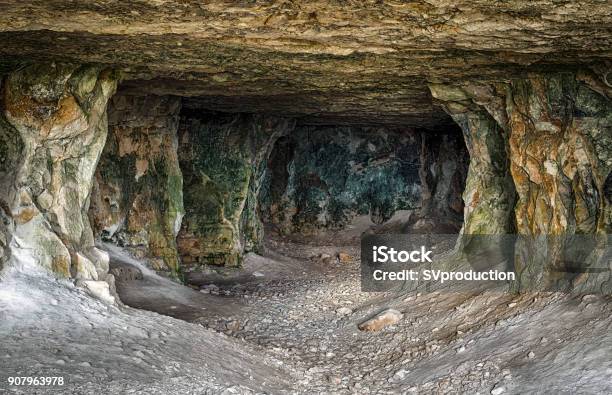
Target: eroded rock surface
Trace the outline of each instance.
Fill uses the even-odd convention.
[[[568,258],[566,247],[577,249],[571,235],[603,235],[611,233],[610,210],[611,197],[606,185],[612,166],[612,133],[610,89],[604,75],[586,71],[526,75],[508,82],[492,82],[474,81],[452,86],[432,85],[432,95],[444,102],[447,110],[463,128],[471,153],[471,164],[466,191],[465,234],[510,231],[514,229],[524,237],[517,242],[515,265],[522,287],[544,289],[589,283],[588,277],[599,277],[599,281],[609,282],[607,274],[589,276],[590,266],[599,260],[607,239],[592,239],[593,245],[578,257]],[[474,146],[487,148],[475,151]],[[602,268],[594,268],[596,273]]]
[[[281,234],[314,234],[323,229],[342,230],[359,216],[368,216],[372,224],[379,225],[389,220],[399,211],[413,211],[400,231],[421,232],[431,231],[457,233],[462,219],[463,205],[461,198],[465,178],[467,155],[464,144],[459,135],[452,130],[447,133],[430,133],[398,128],[350,127],[301,127],[279,141],[269,160],[264,199],[263,216]]]
[[[409,130],[392,130],[383,128],[335,127],[304,127],[298,129],[279,142],[270,159],[265,198],[266,202],[264,216],[284,234],[297,233],[313,233],[322,228],[341,229],[351,222],[357,215],[369,215],[373,223],[382,223],[392,217],[395,211],[419,208],[421,189],[418,170],[419,166],[420,134]]]
[[[107,130],[106,107],[109,97],[114,93],[117,79],[113,72],[97,67],[52,63],[25,67],[8,75],[2,87],[4,120],[0,126],[2,131],[3,171],[8,177],[2,177],[2,205],[3,217],[11,217],[2,225],[13,228],[10,244],[11,254],[17,262],[24,259],[32,260],[62,276],[86,280],[104,278],[108,270],[108,256],[96,249],[87,214],[93,175],[106,139]]]
[[[184,177],[184,201],[186,213],[178,239],[179,253],[185,265],[202,263],[234,266],[240,264],[243,252],[257,250],[262,241],[263,231],[258,212],[260,186],[267,159],[275,141],[293,127],[293,122],[287,119],[245,114],[202,114],[186,114],[181,120],[179,158]]]
[[[96,172],[90,215],[97,236],[129,248],[134,254],[147,259],[151,267],[159,271],[176,272],[179,268],[179,259],[176,246],[176,239],[184,213],[182,179],[177,153],[178,143],[177,130],[181,104],[179,98],[173,97],[116,95],[109,105],[109,137]]]
[[[464,202],[461,197],[466,186],[466,177],[468,170],[469,155],[464,141],[460,134],[452,129],[445,133],[437,133],[425,132],[421,133],[421,140],[419,170],[421,186],[420,208],[411,218],[405,231],[412,233],[458,233],[463,222]]]

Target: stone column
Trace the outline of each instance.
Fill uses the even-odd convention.
[[[10,74],[2,87],[3,99],[3,111],[10,129],[17,132],[22,146],[18,161],[11,164],[13,168],[10,184],[3,192],[3,210],[8,212],[14,224],[10,246],[13,264],[35,262],[61,276],[87,280],[104,279],[108,270],[108,257],[94,247],[94,241],[87,215],[93,175],[106,139],[107,130],[106,107],[108,99],[115,91],[117,78],[114,72],[97,67],[60,64],[39,64],[23,68]]]
[[[512,215],[519,236],[515,249],[514,266],[519,278],[517,289],[544,290],[571,289],[596,281],[602,281],[602,276],[588,274],[609,272],[610,268],[592,267],[599,264],[611,229],[611,201],[606,184],[612,169],[612,105],[610,91],[601,75],[584,70],[575,72],[535,73],[506,82],[482,82],[466,81],[452,86],[435,84],[431,86],[432,93],[463,128],[470,153],[470,171],[465,195],[466,207],[464,234],[506,232],[512,229],[508,213]],[[516,205],[511,198],[511,189],[516,190]],[[510,173],[512,185],[507,182]],[[485,215],[479,214],[482,206]]]
[[[433,96],[442,102],[445,109],[462,129],[470,158],[465,190],[463,194],[464,204],[464,221],[463,228],[461,233],[466,235],[477,234],[492,235],[514,233],[513,209],[515,200],[515,192],[509,166],[509,147],[507,133],[486,110],[474,104],[466,93],[459,87],[431,84],[430,88]]]
[[[592,254],[600,249],[596,238],[579,235],[612,234],[610,215],[610,196],[606,196],[605,183],[612,169],[612,103],[609,98],[591,89],[577,79],[575,73],[555,73],[551,74],[531,74],[527,78],[511,81],[506,100],[510,137],[511,169],[518,196],[515,212],[518,233],[529,237],[520,238],[517,246],[515,263],[522,289],[569,289],[585,281],[592,265],[597,265],[597,256]],[[580,253],[585,244],[590,246]]]
[[[263,233],[258,214],[258,196],[265,164],[275,141],[293,127],[293,122],[285,119],[254,115],[191,114],[184,117],[180,133],[179,158],[184,175],[184,195],[186,215],[178,239],[179,252],[183,261],[187,266],[196,264],[239,265],[244,251],[257,250],[260,246]]]
[[[96,172],[90,214],[91,221],[97,236],[121,245],[148,262],[153,269],[176,275],[179,268],[176,240],[184,212],[183,205],[183,182],[177,154],[178,140],[177,133],[179,114],[181,106],[180,98],[169,96],[138,96],[118,94],[109,103],[109,137]]]

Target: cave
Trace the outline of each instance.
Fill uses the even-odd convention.
[[[204,286],[211,279],[210,272],[230,273],[239,269],[248,253],[265,255],[267,239],[284,239],[303,244],[358,247],[362,233],[459,233],[463,219],[463,199],[469,159],[460,128],[450,122],[433,129],[385,124],[364,124],[358,120],[340,125],[331,125],[279,115],[220,111],[211,104],[203,106],[200,100],[172,95],[153,95],[120,88],[108,102],[108,136],[95,171],[88,214],[95,240],[122,248],[157,273],[192,286]],[[111,273],[131,272],[123,264],[110,260]],[[120,289],[130,286],[119,282]]]
[[[598,2],[367,2],[277,2],[201,3],[189,1],[74,3],[56,0],[0,4],[0,336],[0,390],[35,393],[44,386],[66,393],[341,393],[611,393],[609,353],[612,349],[612,101],[609,4]]]

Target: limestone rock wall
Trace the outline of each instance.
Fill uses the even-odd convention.
[[[515,193],[514,186],[509,169],[509,145],[507,136],[505,131],[486,110],[480,108],[469,100],[465,93],[455,87],[431,85],[432,95],[445,103],[445,108],[461,128],[463,132],[470,159],[468,173],[463,198],[465,203],[463,233],[468,234],[501,234],[514,232],[514,226],[512,216],[515,200]]]
[[[612,101],[576,80],[576,75],[567,73],[548,76],[533,75],[526,79],[514,82],[508,94],[508,118],[510,133],[511,170],[518,193],[516,212],[517,228],[520,233],[535,234],[550,234],[577,233],[590,234],[600,232],[611,233],[610,206],[612,196],[606,195],[604,188],[605,182],[612,169]]]
[[[444,102],[446,109],[462,127],[471,150],[470,174],[466,191],[465,234],[489,232],[502,229],[510,231],[513,223],[518,234],[528,236],[517,243],[514,265],[519,275],[521,287],[532,288],[568,287],[587,280],[590,265],[597,260],[598,245],[594,245],[581,257],[570,262],[565,257],[573,235],[611,234],[610,207],[612,199],[607,183],[612,169],[612,103],[610,99],[610,90],[604,75],[591,71],[580,71],[532,74],[506,82],[481,82],[474,81],[452,86],[431,85],[433,96]],[[480,226],[482,217],[486,223],[507,224],[506,228],[496,225],[492,228]],[[481,163],[483,158],[494,158],[484,168]],[[473,151],[475,146],[487,146],[486,150]],[[514,194],[516,203],[509,205]],[[492,197],[483,200],[481,196]],[[507,182],[508,174],[512,182]]]
[[[105,279],[108,269],[108,257],[94,247],[94,240],[87,216],[93,175],[106,139],[107,130],[106,107],[109,98],[115,91],[117,77],[113,72],[96,67],[52,63],[26,66],[8,75],[2,85],[2,115],[0,119],[0,154],[2,225],[4,237],[0,245],[9,245],[11,258],[16,263],[28,261],[37,263],[61,276],[87,280]],[[9,232],[10,240],[5,239]]]
[[[180,98],[169,96],[136,96],[117,94],[109,103],[109,136],[96,172],[89,214],[96,236],[126,247],[137,256],[146,259],[154,270],[176,273],[179,268],[179,260],[176,247],[176,239],[184,212],[182,177],[177,154],[178,140],[177,133],[179,114],[181,106]]]
[[[405,230],[412,233],[458,233],[462,226],[464,205],[462,197],[465,187],[469,157],[463,137],[458,131],[449,130],[445,133],[434,133],[429,131],[421,133],[421,141],[419,167],[419,174],[421,186],[421,201],[419,210],[415,212]]]
[[[0,270],[10,258],[11,254],[10,244],[14,233],[14,222],[9,200],[11,193],[9,192],[13,187],[16,175],[17,167],[22,158],[23,147],[23,143],[19,134],[11,124],[6,119],[4,112],[3,100],[0,95],[0,192],[0,224]],[[0,79],[0,93],[2,90],[2,82]]]
[[[240,264],[244,251],[257,251],[262,242],[263,230],[258,212],[259,193],[267,159],[276,140],[293,128],[293,122],[282,118],[243,114],[200,113],[196,112],[187,112],[181,117],[179,158],[184,177],[184,201],[186,214],[177,240],[179,253],[185,265],[210,264],[234,266]]]
[[[463,143],[458,136],[389,128],[357,127],[300,127],[295,132],[279,141],[270,159],[266,190],[264,217],[282,233],[314,234],[321,229],[342,229],[358,215],[369,215],[373,223],[380,224],[389,220],[397,210],[415,210],[409,226],[413,229],[439,229],[440,224],[460,223],[462,208],[461,195],[467,158]],[[454,224],[449,227],[459,230]]]

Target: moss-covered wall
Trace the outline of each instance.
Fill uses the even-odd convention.
[[[186,112],[181,116],[179,158],[184,177],[184,200],[186,213],[178,239],[179,252],[185,265],[212,264],[234,266],[240,264],[244,251],[257,251],[261,244],[263,232],[258,213],[259,192],[266,161],[276,140],[292,128],[292,122],[285,119],[257,115]]]
[[[167,96],[137,96],[118,94],[111,101],[109,108],[109,136],[97,169],[89,214],[97,236],[128,248],[138,256],[144,258],[155,270],[176,273],[179,269],[179,260],[176,248],[176,238],[184,212],[182,178],[177,155],[177,137],[178,119],[181,106],[179,98]]]
[[[277,144],[270,161],[266,179],[266,189],[262,198],[265,203],[264,216],[267,221],[276,225],[282,233],[312,233],[321,228],[342,229],[357,215],[369,215],[374,223],[381,223],[387,220],[398,210],[415,209],[421,207],[421,184],[419,172],[420,164],[421,134],[410,130],[402,130],[366,127],[300,127]]]

